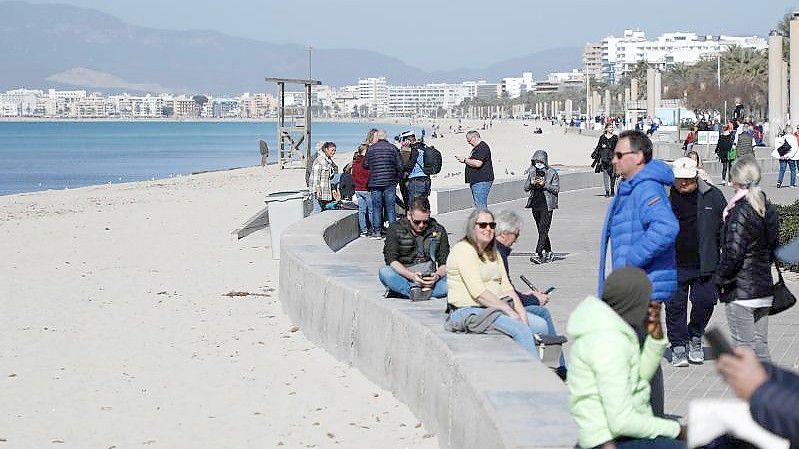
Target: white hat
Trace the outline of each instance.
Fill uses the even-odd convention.
[[[696,178],[698,173],[696,161],[688,157],[681,157],[674,161],[672,165],[673,171],[675,178],[689,179],[690,178]]]

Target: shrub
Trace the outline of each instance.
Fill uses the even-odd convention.
[[[795,238],[796,238],[799,233],[799,199],[792,204],[786,205],[776,205],[778,213],[780,218],[779,223],[779,245],[783,245],[788,243]],[[791,271],[799,272],[799,265],[785,265],[785,268]]]

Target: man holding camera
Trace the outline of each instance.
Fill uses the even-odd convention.
[[[435,297],[444,297],[448,294],[446,278],[447,272],[446,261],[449,254],[449,244],[446,229],[430,216],[430,204],[426,198],[418,198],[413,201],[405,217],[390,225],[387,233],[383,252],[386,265],[379,270],[379,278],[389,292],[414,301],[425,300]]]

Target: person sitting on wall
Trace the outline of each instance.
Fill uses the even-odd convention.
[[[439,298],[447,295],[447,270],[446,261],[450,251],[446,229],[434,219],[430,217],[430,204],[427,198],[417,198],[412,204],[406,216],[391,224],[388,229],[383,251],[386,265],[379,270],[379,278],[387,290],[387,294],[395,294],[413,301],[426,300],[435,297]]]
[[[477,209],[472,211],[466,222],[465,237],[454,245],[447,260],[448,274],[448,313],[445,328],[454,332],[484,333],[492,330],[497,331],[510,337],[538,360],[539,355],[534,336],[535,329],[530,323],[537,318],[525,310],[511,283],[496,247],[495,230],[497,224],[493,215],[488,209]]]

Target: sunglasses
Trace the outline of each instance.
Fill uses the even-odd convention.
[[[617,159],[622,159],[624,155],[635,153],[634,151],[631,151],[627,152],[614,152],[614,157]]]
[[[486,229],[486,227],[488,227],[493,230],[494,229],[496,228],[496,223],[494,222],[476,222],[475,224],[481,229]]]
[[[423,225],[421,224],[427,225],[429,222],[429,220],[420,220],[412,219],[414,220],[410,220],[416,225]]]

